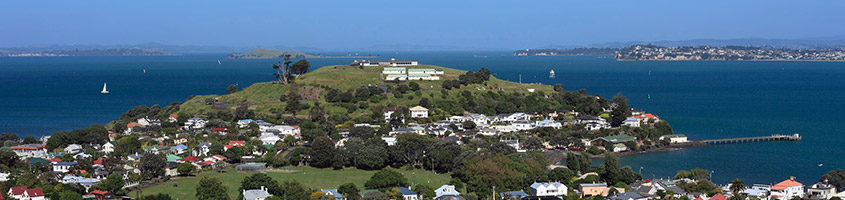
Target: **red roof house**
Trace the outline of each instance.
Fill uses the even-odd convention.
[[[202,159],[200,159],[200,158],[192,156],[188,156],[188,157],[182,159],[179,161],[185,162],[189,162],[191,163],[196,162]]]
[[[727,200],[727,198],[721,194],[719,193],[718,193],[714,195],[709,199],[712,200]]]

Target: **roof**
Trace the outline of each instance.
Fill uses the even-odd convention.
[[[669,138],[681,138],[688,137],[683,134],[672,134],[670,135],[664,135],[664,137]]]
[[[607,187],[607,184],[605,183],[593,183],[589,184],[580,184],[580,187]]]
[[[408,74],[408,77],[430,77],[433,75],[421,73],[416,73],[414,74]]]
[[[382,70],[385,71],[403,71],[407,69],[404,67],[386,67]],[[412,68],[411,70],[413,70]]]
[[[411,108],[410,107],[410,111],[427,111],[429,110],[421,106],[416,106]]]
[[[401,192],[403,196],[406,195],[416,195],[418,194],[408,188],[404,187],[398,187],[397,189]]]
[[[390,78],[402,78],[407,77],[407,75],[401,74],[391,74],[387,76],[388,80]]]
[[[109,192],[100,190],[96,190],[91,192],[93,194],[103,195],[108,194],[108,193]]]
[[[180,160],[180,161],[187,162],[185,161],[190,162],[195,162],[201,160],[197,157],[191,156],[187,156],[189,157],[186,157]]]
[[[541,186],[548,188],[549,186],[553,186],[553,187],[557,188],[564,185],[559,182],[543,182],[541,183],[535,182],[529,186],[532,188],[538,188]]]
[[[77,162],[59,162],[53,165],[64,166],[70,166],[77,165]]]
[[[620,193],[607,198],[607,199],[612,200],[621,200],[636,199],[640,199],[644,197],[635,192],[626,192],[624,193]]]
[[[270,194],[266,191],[258,189],[254,189],[252,190],[247,190],[243,192],[243,196],[245,200],[253,200],[261,198],[265,198],[273,195]]]
[[[435,69],[427,68],[429,69],[408,69],[408,71],[435,71]]]
[[[618,135],[612,136],[602,137],[600,138],[613,143],[619,143],[631,141],[634,141],[636,138],[633,137],[628,135],[622,134]]]
[[[343,197],[343,195],[338,192],[337,193],[337,189],[320,189],[321,192],[325,192],[324,193],[333,195],[334,197],[338,199],[342,199]]]
[[[27,189],[27,187],[25,186],[14,186],[16,187],[11,187],[10,190],[12,193],[12,195],[22,195]]]
[[[144,127],[144,125],[142,124],[140,124],[136,122],[131,122],[126,125],[126,126],[130,128],[138,126],[136,127]]]
[[[727,198],[721,194],[719,193],[716,194],[711,197],[710,196],[710,200],[727,200]]]
[[[44,195],[44,194],[41,188],[35,188],[31,189],[28,189],[25,191],[27,195],[27,196],[32,197],[43,197]]]
[[[772,190],[784,190],[789,187],[798,186],[802,186],[804,185],[799,182],[795,181],[794,178],[791,178],[774,185],[774,186],[771,187]]]
[[[10,147],[10,149],[15,150],[19,149],[32,150],[42,149],[46,146],[42,144],[24,144],[26,145],[22,145],[14,146]]]
[[[174,162],[178,160],[181,160],[182,158],[178,156],[172,154],[168,154],[166,157],[167,162]]]

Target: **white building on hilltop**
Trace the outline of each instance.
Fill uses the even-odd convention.
[[[534,182],[530,187],[530,194],[534,196],[566,196],[568,191],[567,187],[559,182],[554,182],[540,183]]]
[[[417,106],[410,108],[410,113],[412,118],[428,118],[428,109],[425,108],[421,106]]]

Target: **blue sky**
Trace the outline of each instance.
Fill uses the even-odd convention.
[[[377,45],[401,44],[468,47],[491,49],[518,49],[557,45],[571,45],[621,41],[644,41],[698,39],[722,39],[751,37],[785,39],[839,36],[845,35],[845,1],[824,0],[814,1],[787,1],[773,0],[751,1],[721,0],[693,1],[674,0],[642,1],[458,1],[311,1],[110,1],[4,1],[0,2],[0,47],[58,44],[134,44],[152,42],[180,45],[224,45],[233,46],[266,45],[302,46],[326,49],[352,49]]]

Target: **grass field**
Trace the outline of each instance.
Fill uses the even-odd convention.
[[[369,171],[350,168],[341,170],[323,169],[308,167],[287,167],[282,169],[272,170],[265,172],[271,177],[280,182],[287,180],[296,180],[313,189],[329,189],[336,188],[340,185],[346,183],[353,183],[358,185],[361,190],[364,184],[376,171]],[[200,173],[193,177],[176,177],[172,178],[170,183],[158,185],[142,190],[142,195],[151,195],[159,193],[168,194],[175,199],[185,200],[186,199],[196,199],[195,195],[196,187],[199,181],[203,177],[216,177],[222,180],[224,185],[228,188],[229,195],[234,199],[238,196],[238,188],[241,182],[245,177],[255,173],[263,173],[261,172],[238,172],[233,169],[227,169],[224,174],[214,171],[208,171]],[[430,171],[426,171],[418,169],[411,170],[399,169],[398,171],[402,172],[412,185],[425,184],[436,188],[448,182],[450,178],[448,174],[435,174]],[[137,191],[130,194],[131,197],[136,197]],[[174,183],[178,185],[174,188]]]

